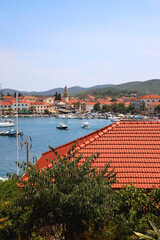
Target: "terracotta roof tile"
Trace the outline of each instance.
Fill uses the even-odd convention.
[[[151,189],[155,184],[155,188],[159,186],[160,172],[160,121],[151,121],[120,121],[122,122],[117,122],[98,130],[83,137],[78,139],[78,151],[76,155],[83,153],[83,157],[80,164],[84,162],[85,158],[94,154],[101,153],[92,165],[98,169],[102,169],[106,163],[111,162],[110,168],[115,168],[115,172],[117,172],[117,177],[118,183],[114,184],[112,188],[119,188],[123,186],[132,183],[139,188],[144,188]],[[48,152],[44,153],[38,161],[39,167],[43,168],[50,164],[46,159],[50,159],[52,160],[55,158],[55,154],[49,150]],[[74,143],[76,142],[76,140],[69,143],[63,145],[55,149],[61,156],[66,154]]]

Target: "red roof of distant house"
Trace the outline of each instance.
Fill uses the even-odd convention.
[[[12,103],[11,101],[4,101],[2,100],[0,104],[3,105],[1,106],[8,105],[8,106],[13,104]]]
[[[137,98],[140,99],[160,99],[160,95],[154,94],[150,95],[147,95],[139,97]]]
[[[18,100],[18,104],[24,104],[22,103],[27,104],[31,104],[25,100],[26,101],[22,100]],[[12,103],[16,103],[16,100],[13,100]]]
[[[5,96],[4,94],[3,99],[6,100],[12,100],[13,97],[11,96]]]
[[[124,102],[124,103],[126,107],[130,105],[130,102]]]
[[[129,99],[131,100],[129,101],[133,102],[137,101],[137,98],[134,97]]]
[[[42,105],[47,105],[47,103],[45,102],[32,102],[31,105],[39,105],[37,106]]]
[[[78,103],[78,100],[74,99],[70,99],[69,102],[70,104],[77,103]]]
[[[133,183],[136,187],[141,188],[151,189],[155,184],[155,188],[159,186],[160,172],[160,121],[121,121],[112,124],[87,135],[78,139],[78,154],[83,153],[83,157],[81,161],[82,163],[86,157],[94,153],[100,153],[99,157],[95,161],[93,165],[99,169],[103,168],[107,162],[111,161],[111,168],[115,167],[115,172],[117,172],[117,177],[118,183],[114,184],[112,188],[119,188],[123,186],[128,184]],[[47,152],[43,153],[38,162],[40,168],[51,167],[50,162],[45,159],[55,160],[55,154],[51,151]],[[62,156],[67,154],[72,145],[75,144],[76,140],[56,148],[55,150]],[[24,180],[27,177],[24,175]]]
[[[84,102],[85,105],[95,105],[97,103],[95,102]]]

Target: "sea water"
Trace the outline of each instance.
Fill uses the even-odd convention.
[[[20,136],[18,139],[19,143],[18,160],[19,162],[26,161],[26,145],[25,143],[27,138],[29,140],[29,144],[31,148],[29,151],[29,160],[32,161],[34,156],[38,159],[42,153],[48,151],[50,144],[54,148],[76,139],[83,136],[95,131],[107,125],[111,124],[110,120],[104,119],[87,119],[83,120],[79,119],[60,119],[50,117],[46,118],[19,118],[18,125],[19,131],[25,133],[21,140]],[[16,137],[0,136],[0,177],[6,177],[6,174],[16,172],[16,163],[17,158],[16,141]],[[68,126],[69,130],[60,130],[55,127],[62,122]],[[86,129],[82,128],[82,123],[85,121],[89,122],[90,128]],[[0,129],[0,131],[3,130],[7,131],[7,129]]]

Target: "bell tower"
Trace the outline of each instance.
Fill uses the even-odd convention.
[[[63,98],[65,103],[67,103],[69,101],[69,97],[67,85],[66,87],[65,85]]]

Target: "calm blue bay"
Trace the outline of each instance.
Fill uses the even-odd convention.
[[[104,119],[89,119],[85,120],[75,119],[67,119],[45,118],[19,118],[19,131],[22,131],[27,137],[31,135],[32,141],[32,147],[29,153],[29,159],[32,160],[33,156],[40,157],[42,153],[49,150],[49,145],[55,148],[56,147],[83,136],[99,129],[112,123],[108,120]],[[16,163],[15,165],[16,157],[16,137],[0,136],[0,177],[5,177],[7,172],[10,173],[16,172]],[[21,139],[19,136],[19,162],[26,161],[26,150],[25,146],[21,149],[20,145]],[[59,130],[55,127],[61,122],[68,125],[69,130]],[[84,121],[88,121],[90,125],[90,129],[83,129],[81,126]],[[5,129],[0,129],[1,131]]]

